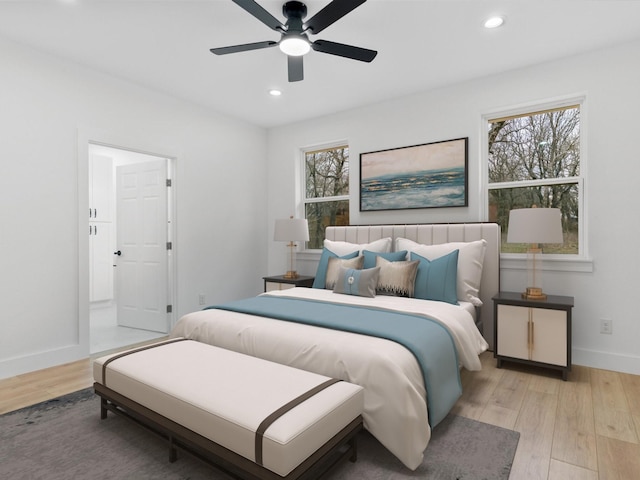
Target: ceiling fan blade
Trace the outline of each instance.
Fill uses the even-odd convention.
[[[239,45],[216,48],[211,48],[210,51],[217,55],[221,55],[241,52],[266,48],[273,47],[279,43],[275,41],[265,41],[263,42],[259,42]]]
[[[317,40],[310,44],[314,51],[340,56],[365,62],[370,62],[377,56],[377,51],[367,49],[324,40]]]
[[[333,0],[304,24],[305,28],[311,29],[313,34],[317,34],[359,6],[367,0]]]
[[[281,22],[253,0],[231,0],[273,30],[283,31],[286,29]]]
[[[288,81],[291,82],[302,81],[304,77],[303,74],[303,56],[294,56],[288,55]]]

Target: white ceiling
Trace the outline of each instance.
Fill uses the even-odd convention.
[[[315,37],[377,50],[379,55],[369,64],[311,51],[304,59],[305,81],[288,84],[286,56],[274,48],[221,56],[212,55],[208,48],[279,39],[279,35],[229,0],[180,0],[164,1],[142,0],[0,0],[0,36],[215,110],[266,127],[286,124],[425,90],[640,38],[640,0],[605,0],[369,0]],[[506,25],[494,31],[482,28],[483,19],[495,13],[506,15]],[[280,1],[258,0],[274,17],[283,20]],[[309,19],[329,0],[307,0]],[[284,91],[281,97],[270,97],[267,91],[274,87]],[[638,68],[638,59],[630,59],[631,64]]]

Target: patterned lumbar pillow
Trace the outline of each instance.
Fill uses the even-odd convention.
[[[334,287],[337,280],[340,267],[350,268],[359,270],[363,267],[364,257],[362,255],[349,259],[343,259],[335,257],[328,258],[328,261],[326,273],[325,288],[333,290]]]
[[[375,297],[379,275],[380,267],[376,267],[368,269],[359,270],[340,266],[338,276],[333,292],[337,293],[355,295],[365,297]]]
[[[418,260],[414,261],[401,261],[391,262],[380,256],[376,257],[376,266],[381,267],[378,283],[376,291],[377,294],[413,297],[414,293],[414,284],[419,262]]]

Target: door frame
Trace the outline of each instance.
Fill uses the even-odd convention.
[[[89,222],[87,213],[89,206],[89,145],[93,144],[150,155],[167,159],[169,177],[171,181],[171,187],[168,191],[167,220],[167,241],[172,243],[172,248],[167,256],[168,277],[167,296],[168,304],[172,305],[172,310],[169,314],[169,331],[174,326],[177,320],[178,305],[177,274],[177,263],[178,259],[176,246],[177,230],[177,178],[178,154],[175,148],[153,145],[137,139],[132,139],[129,135],[88,129],[78,128],[77,147],[77,187],[78,249],[78,343],[83,351],[90,352],[90,342],[89,239],[87,234]]]

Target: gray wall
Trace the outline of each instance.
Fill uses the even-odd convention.
[[[481,136],[487,130],[480,117],[485,113],[565,96],[586,95],[582,130],[586,143],[582,164],[586,177],[585,225],[588,229],[586,262],[557,263],[544,272],[544,288],[549,293],[574,296],[573,345],[574,363],[640,374],[640,315],[635,301],[639,287],[640,256],[634,250],[639,234],[637,184],[640,173],[640,161],[637,144],[640,104],[640,64],[631,59],[640,58],[640,41],[612,48],[476,80],[354,110],[270,130],[268,134],[269,229],[275,219],[294,213],[302,215],[295,187],[300,175],[299,147],[345,139],[350,145],[351,224],[411,223],[486,221],[481,191],[482,168],[480,157]],[[364,152],[469,136],[469,208],[360,213],[358,204],[359,154]],[[525,286],[525,271],[515,263],[504,261],[501,270],[502,290],[521,291]],[[286,263],[280,243],[269,244],[269,274],[282,272]],[[314,273],[316,256],[303,252],[297,265],[302,273]],[[601,318],[613,319],[613,335],[599,334]]]
[[[574,363],[640,374],[640,321],[635,302],[640,260],[633,247],[640,233],[635,189],[640,170],[636,141],[640,106],[640,66],[631,60],[640,56],[640,42],[633,43],[452,86],[267,131],[5,41],[0,41],[0,106],[0,165],[0,289],[3,308],[0,314],[0,378],[88,356],[88,314],[79,298],[86,289],[78,266],[82,248],[80,205],[82,201],[82,143],[86,138],[113,139],[123,146],[176,157],[178,289],[176,307],[179,315],[199,308],[198,293],[206,294],[209,303],[252,295],[262,290],[262,275],[282,273],[287,266],[286,247],[271,240],[274,219],[301,213],[297,192],[300,182],[299,148],[347,139],[351,149],[352,223],[411,223],[483,221],[480,154],[483,113],[563,96],[586,95],[583,164],[586,174],[586,215],[588,258],[583,269],[558,265],[545,272],[544,285],[547,292],[575,296],[573,343]],[[362,213],[358,212],[358,153],[465,136],[470,136],[469,208]],[[524,271],[503,261],[502,288],[519,291],[525,285]],[[313,273],[317,256],[303,253],[297,270]],[[599,335],[600,318],[613,319],[613,335]]]
[[[262,288],[261,276],[266,272],[266,184],[266,134],[265,130],[118,80],[8,42],[0,41],[0,77],[3,83],[0,92],[0,284],[0,378],[56,364],[88,357],[88,308],[83,308],[82,296],[87,295],[88,273],[79,272],[79,259],[86,247],[79,229],[85,227],[79,207],[87,197],[82,178],[86,173],[84,142],[88,139],[112,139],[122,146],[176,157],[177,229],[177,298],[174,303],[178,315],[200,308],[197,294],[205,294],[209,303],[257,294]]]

